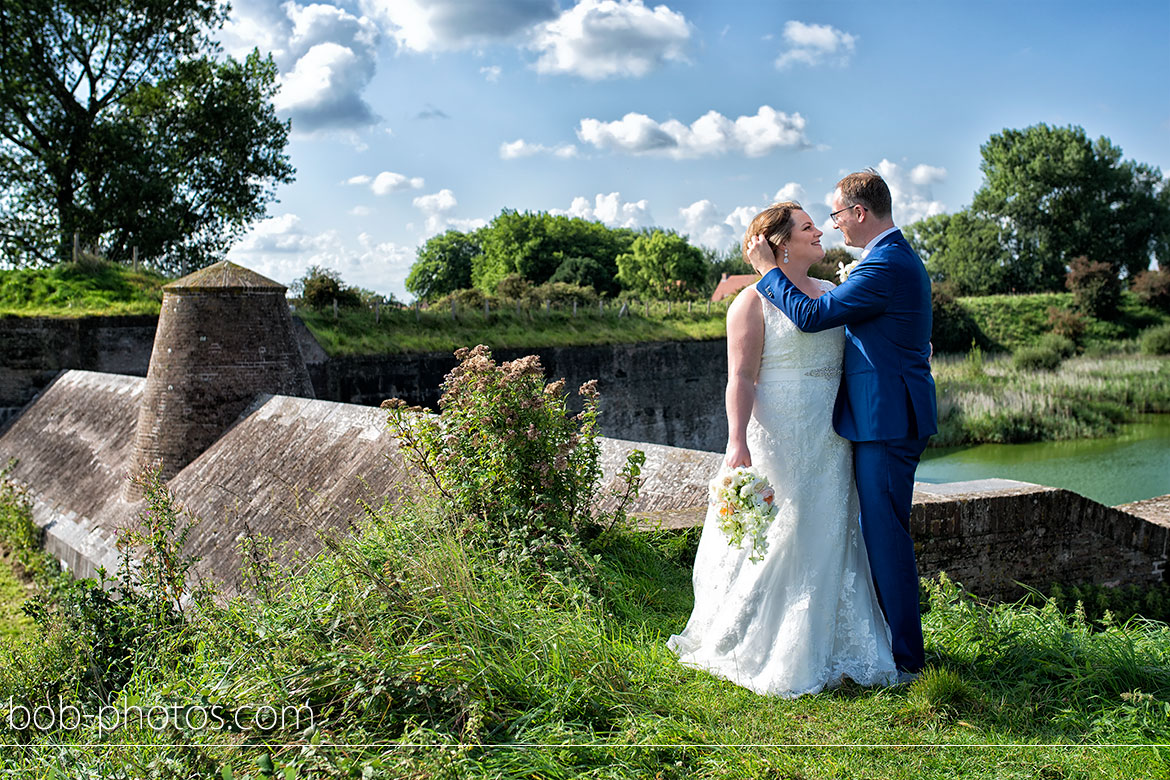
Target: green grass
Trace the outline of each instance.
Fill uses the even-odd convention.
[[[842,688],[792,701],[762,697],[676,663],[664,640],[685,624],[690,608],[690,562],[696,534],[617,535],[597,550],[607,596],[600,600],[555,576],[532,581],[449,532],[442,517],[423,509],[372,513],[367,526],[295,571],[277,569],[254,597],[193,607],[186,620],[138,654],[130,681],[108,698],[113,710],[156,705],[243,715],[241,729],[200,728],[201,721],[155,728],[140,724],[0,735],[23,742],[0,755],[0,768],[21,770],[29,777],[165,777],[576,778],[1119,778],[1164,776],[1170,769],[1170,751],[1151,745],[1170,741],[1170,627],[1140,620],[1095,631],[1080,615],[1065,616],[1054,604],[984,605],[944,579],[929,583],[925,627],[929,670],[913,685],[881,689]],[[59,627],[41,634],[41,642],[0,652],[0,702],[51,693],[93,715],[97,706],[84,688],[53,687],[64,669],[83,665],[87,641]],[[255,706],[305,705],[301,723],[262,729],[249,720]]]
[[[27,587],[17,576],[7,556],[0,558],[0,643],[17,640],[31,636],[33,624],[30,618],[21,611],[21,607],[29,594]]]
[[[1137,414],[1170,412],[1170,357],[1116,353],[1098,356],[1080,356],[1064,361],[1054,372],[1017,368],[1009,355],[984,356],[981,351],[965,356],[935,356],[932,367],[938,395],[940,432],[930,441],[934,447],[986,442],[1003,443],[1102,437],[1116,434],[1123,423],[1134,420]]]
[[[162,286],[168,279],[152,271],[142,270],[136,271],[109,263],[100,262],[87,264],[66,263],[47,268],[0,270],[0,315],[51,317],[76,317],[98,315],[158,314],[161,306]]]
[[[958,302],[969,312],[993,349],[1012,351],[1023,346],[1035,346],[1048,331],[1048,308],[1070,309],[1072,305],[1072,293],[1037,293],[1022,295],[1001,295],[959,298]],[[1134,294],[1126,292],[1122,294],[1119,315],[1113,320],[1104,322],[1089,318],[1085,335],[1086,342],[1104,342],[1131,339],[1144,329],[1170,321],[1170,315],[1145,306]]]
[[[376,321],[375,311],[363,309],[341,309],[336,320],[331,310],[321,311],[298,309],[296,313],[330,356],[439,351],[450,352],[460,347],[483,343],[494,349],[592,345],[665,341],[720,339],[725,336],[725,317],[729,300],[711,305],[708,315],[706,302],[693,304],[689,312],[687,303],[674,303],[652,302],[648,316],[643,305],[632,305],[625,316],[619,316],[619,304],[608,303],[602,313],[595,307],[580,307],[575,317],[569,308],[515,310],[512,306],[485,314],[482,310],[461,310],[453,320],[450,310],[419,310],[383,307]]]

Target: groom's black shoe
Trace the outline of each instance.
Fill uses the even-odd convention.
[[[897,684],[908,684],[913,682],[920,677],[921,672],[912,672],[900,670],[899,669],[897,679]]]

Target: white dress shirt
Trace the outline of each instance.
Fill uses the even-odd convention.
[[[899,230],[899,228],[895,226],[888,229],[882,232],[872,239],[864,248],[861,254],[861,259],[865,259],[877,244],[879,242],[887,236],[892,233]]]

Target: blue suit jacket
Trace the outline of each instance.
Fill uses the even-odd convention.
[[[930,282],[922,262],[898,230],[885,237],[837,288],[811,300],[776,269],[768,272],[756,285],[764,296],[783,311],[802,331],[814,332],[844,325],[846,338],[842,381],[834,411],[833,425],[840,436],[856,442],[926,437],[937,432],[936,393],[929,362],[932,321]]]

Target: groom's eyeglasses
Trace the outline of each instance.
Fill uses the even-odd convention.
[[[860,206],[860,204],[854,204],[844,208],[830,213],[830,218],[835,226],[838,222],[837,215],[843,212],[848,211],[856,207],[860,207],[864,210],[866,210],[864,206]]]

